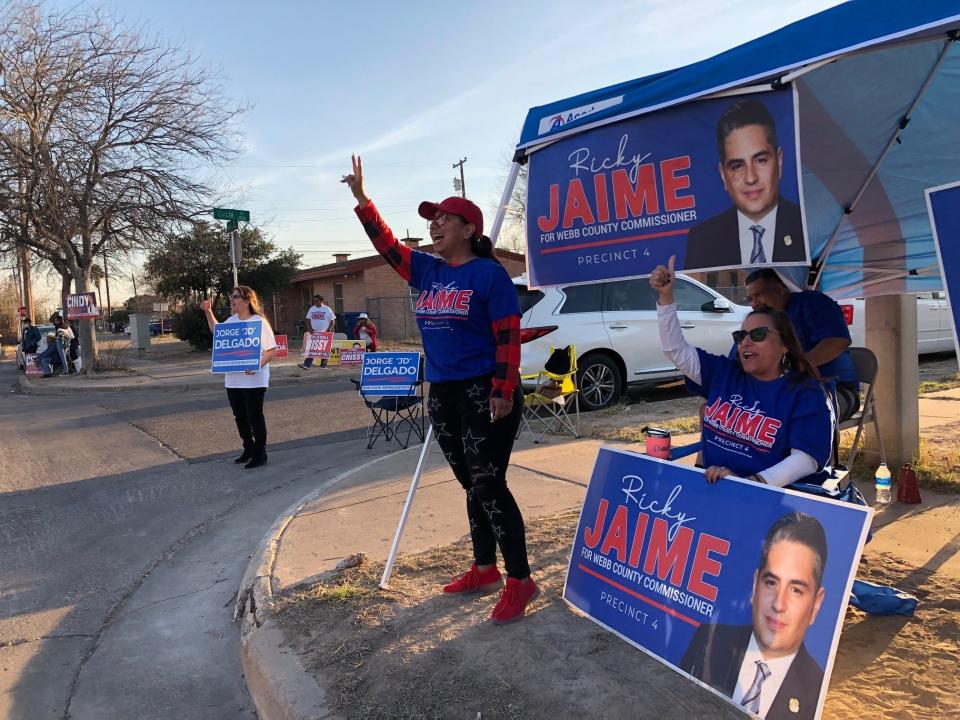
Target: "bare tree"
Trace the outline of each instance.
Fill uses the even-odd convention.
[[[520,253],[526,253],[526,205],[528,165],[524,163],[521,167],[507,206],[500,236],[498,240],[498,246],[505,249]],[[513,162],[509,154],[503,158],[508,165],[502,177],[502,184],[505,185],[509,178],[510,167]],[[502,198],[498,194],[497,203]]]
[[[101,11],[46,12],[42,4],[26,3],[11,6],[0,15],[0,183],[0,211],[10,226],[27,226],[13,236],[59,270],[65,268],[78,293],[90,290],[92,263],[105,246],[120,255],[161,242],[170,228],[209,212],[214,192],[203,180],[200,167],[219,164],[234,155],[238,145],[234,122],[243,109],[222,100],[216,80],[188,53],[147,36],[143,30],[131,30]],[[96,348],[93,322],[81,322],[84,372],[95,368]]]

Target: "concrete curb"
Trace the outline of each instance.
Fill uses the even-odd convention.
[[[241,659],[246,685],[256,707],[260,720],[319,720],[333,716],[327,711],[324,693],[292,652],[287,649],[280,630],[271,619],[275,611],[275,584],[273,570],[284,532],[290,523],[302,509],[348,478],[384,460],[394,459],[402,453],[422,450],[422,445],[415,445],[368,461],[326,481],[292,505],[280,515],[260,541],[249,563],[239,586],[233,616],[234,621],[241,620]]]

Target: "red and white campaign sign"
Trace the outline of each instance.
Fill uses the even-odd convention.
[[[288,339],[286,334],[275,335],[276,349],[275,359],[279,359],[288,357]]]
[[[333,341],[333,332],[314,332],[305,334],[304,347],[306,352],[303,354],[307,357],[318,358],[329,358]]]
[[[95,292],[85,292],[87,293],[72,294],[67,296],[67,319],[80,319],[95,318],[99,316],[99,310],[97,305]]]

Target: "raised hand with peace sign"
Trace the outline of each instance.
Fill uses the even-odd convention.
[[[357,201],[359,207],[364,208],[371,201],[365,192],[363,182],[363,173],[362,160],[359,155],[351,155],[352,165],[352,173],[342,177],[341,182],[348,186]]]

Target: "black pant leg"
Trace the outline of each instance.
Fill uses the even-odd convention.
[[[495,423],[490,421],[489,408],[490,378],[481,378],[469,381],[432,386],[428,407],[437,439],[458,480],[467,492],[467,507],[476,564],[490,564],[495,561],[496,547],[500,548],[508,575],[517,579],[526,578],[529,574],[522,514],[506,484],[506,471],[523,408],[522,389],[516,389],[512,414]]]
[[[254,448],[254,442],[253,435],[248,417],[247,404],[243,388],[226,388],[228,399],[232,410],[238,432],[242,440],[244,449],[251,450]]]
[[[246,397],[247,415],[253,439],[253,450],[255,454],[262,454],[265,450],[267,439],[267,432],[263,408],[266,388],[251,388],[243,390]]]

